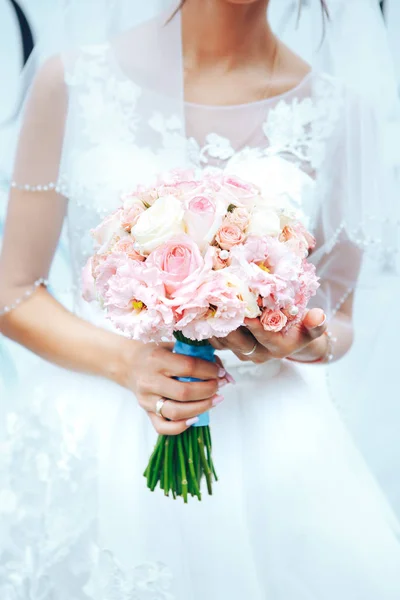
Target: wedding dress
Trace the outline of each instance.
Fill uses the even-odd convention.
[[[132,393],[100,378],[75,374],[34,358],[21,383],[10,385],[1,407],[0,444],[0,592],[3,600],[199,600],[208,599],[295,600],[397,600],[400,596],[400,558],[399,525],[344,426],[331,398],[324,366],[275,361],[256,366],[224,353],[223,361],[237,382],[224,389],[225,403],[212,411],[213,450],[219,477],[213,496],[185,505],[146,488],[143,472],[157,436],[145,412],[139,407]],[[365,144],[366,129],[348,140],[344,120],[348,107],[358,120],[364,109],[339,81],[314,69],[293,89],[278,96],[248,104],[224,107],[182,103],[182,113],[177,115],[174,97],[148,85],[149,73],[136,69],[136,78],[118,57],[138,54],[126,50],[132,41],[129,35],[122,41],[81,47],[61,70],[68,94],[68,110],[54,82],[60,74],[58,59],[52,59],[38,76],[41,83],[51,74],[51,97],[40,98],[40,85],[32,93],[35,118],[31,122],[29,105],[16,167],[14,188],[23,191],[23,204],[16,207],[21,218],[9,221],[9,238],[18,238],[21,221],[28,228],[29,243],[18,258],[19,274],[7,264],[7,250],[0,296],[8,311],[44,281],[65,211],[71,258],[73,313],[102,327],[110,327],[101,312],[81,299],[81,270],[92,250],[89,230],[118,205],[121,192],[151,180],[158,173],[177,166],[225,170],[268,186],[303,213],[319,242],[313,258],[321,278],[321,288],[315,301],[332,319],[356,285],[360,256],[359,245],[368,234],[352,225],[365,218],[360,205],[349,210],[345,201],[359,197],[355,181],[349,190],[345,170],[349,154],[375,155],[375,148]],[[135,34],[144,56],[153,48],[168,63],[172,25],[160,29],[151,24]],[[362,172],[363,202],[376,184],[376,172]],[[25,152],[32,151],[45,116],[52,126],[42,131],[41,146],[28,160]],[[35,252],[34,268],[21,259]],[[66,110],[65,129],[60,133],[59,117]],[[166,87],[172,71],[160,70]],[[31,219],[23,220],[22,206]]]

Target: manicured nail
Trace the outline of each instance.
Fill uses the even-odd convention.
[[[320,324],[314,325],[311,329],[321,328],[320,327],[324,326],[327,320],[327,317],[324,313],[324,317]]]
[[[220,395],[216,395],[212,400],[212,406],[214,407],[218,405],[224,401],[224,397]]]
[[[219,367],[218,373],[218,377],[220,378],[224,378],[226,374],[226,370],[225,369],[221,367],[220,369]]]
[[[226,377],[225,378],[219,379],[218,383],[218,387],[221,388],[229,384],[229,383]]]
[[[199,421],[199,417],[195,417],[193,418],[192,418],[186,421],[186,425],[190,427],[191,426],[195,424]]]
[[[230,373],[229,374],[227,371],[225,376],[228,382],[228,383],[232,384],[236,384],[236,381]]]

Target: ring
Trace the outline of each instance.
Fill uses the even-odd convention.
[[[165,418],[162,414],[162,410],[164,403],[165,405],[165,400],[162,398],[160,398],[157,402],[156,404],[155,413],[157,416],[165,419]]]
[[[244,356],[251,356],[256,350],[258,343],[257,341],[256,341],[253,348],[248,352],[242,352],[240,353]]]

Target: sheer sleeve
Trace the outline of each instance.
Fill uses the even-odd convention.
[[[61,58],[56,57],[47,61],[37,74],[28,97],[24,113],[16,154],[12,185],[11,183],[3,247],[0,259],[0,314],[8,312],[31,294],[40,284],[45,284],[60,234],[66,210],[66,199],[62,194],[58,184],[59,170],[67,108],[67,95],[64,83],[64,71]]]
[[[366,101],[362,100],[347,92],[343,97],[341,116],[324,164],[321,168],[317,181],[316,190],[320,196],[318,209],[315,219],[315,233],[318,245],[312,259],[317,268],[321,286],[313,303],[323,308],[328,316],[333,317],[358,286],[360,271],[367,255],[371,255],[376,260],[393,251],[391,246],[393,239],[387,234],[395,219],[392,206],[393,188],[390,189],[390,175],[386,171],[381,150],[380,130],[376,115]],[[382,263],[377,260],[375,262],[378,273]]]

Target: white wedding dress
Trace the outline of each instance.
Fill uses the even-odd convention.
[[[324,367],[276,360],[261,366],[243,363],[228,353],[222,357],[237,383],[223,389],[225,402],[211,412],[215,462],[219,477],[213,496],[184,503],[147,490],[143,472],[156,438],[147,415],[138,405],[132,393],[102,379],[69,372],[34,358],[21,383],[8,389],[1,405],[0,500],[0,596],[2,600],[392,600],[400,599],[400,551],[398,523],[350,439],[330,397]],[[77,151],[70,154],[60,184],[68,200],[67,222],[71,256],[73,311],[83,318],[107,327],[100,312],[80,299],[80,270],[92,251],[88,231],[118,204],[120,186],[142,181],[155,170],[170,168],[176,147],[188,149],[188,165],[235,170],[256,180],[266,178],[309,218],[310,227],[318,233],[318,205],[324,190],[316,194],[315,170],[323,160],[326,140],[337,130],[338,96],[335,81],[313,71],[292,92],[256,103],[224,108],[186,104],[186,135],[181,136],[179,121],[154,113],[149,126],[162,141],[158,155],[141,153],[139,173],[133,169],[139,150],[130,137],[140,129],[127,127],[134,105],[140,101],[140,89],[121,71],[110,70],[109,47],[84,50],[67,78],[71,105],[79,108],[77,121],[68,122],[65,137]],[[352,265],[343,261],[340,214],[333,217],[333,238],[321,242],[330,248],[314,255],[323,284],[317,301],[333,316],[354,285]],[[345,273],[341,279],[333,266],[335,255]],[[320,104],[310,97],[311,86],[319,91]],[[310,140],[310,127],[318,132],[318,144]]]

